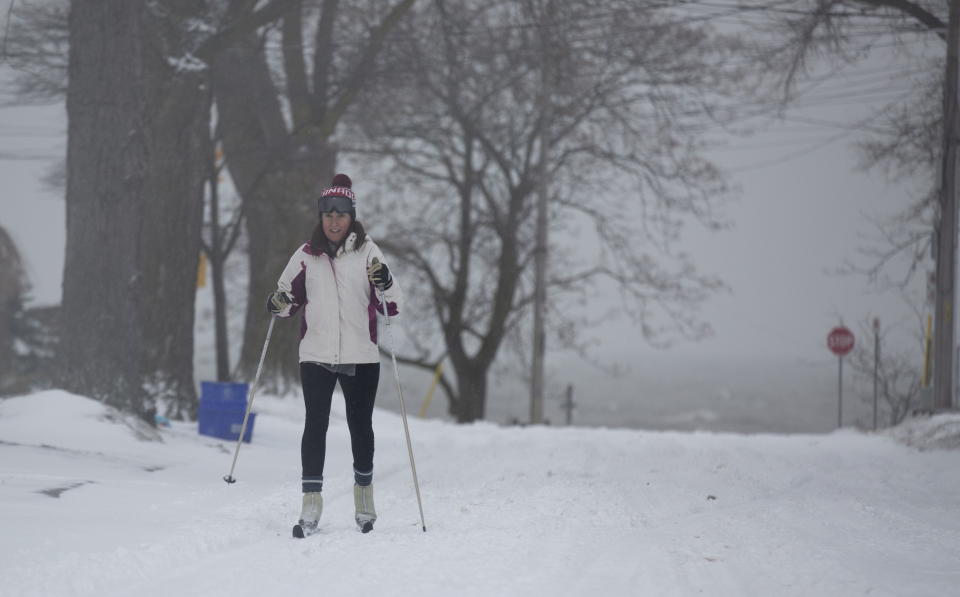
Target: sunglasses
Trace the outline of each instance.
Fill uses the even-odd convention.
[[[318,199],[318,209],[320,213],[329,213],[334,212],[345,213],[351,213],[353,209],[353,205],[350,198],[339,196],[327,196]]]

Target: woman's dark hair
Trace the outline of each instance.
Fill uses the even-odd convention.
[[[330,251],[336,249],[331,249],[331,244],[328,240],[323,231],[322,220],[317,223],[314,229],[311,237],[310,244],[312,251],[316,254],[327,254],[331,259],[335,258],[335,254],[331,255]],[[356,241],[354,245],[354,250],[360,249],[366,240],[366,233],[362,223],[354,218],[347,232],[346,238],[352,233],[356,233]]]

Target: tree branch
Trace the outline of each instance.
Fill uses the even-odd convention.
[[[372,31],[369,41],[359,62],[352,71],[352,75],[335,103],[325,112],[324,119],[319,124],[321,134],[325,137],[332,135],[338,123],[373,70],[373,62],[385,43],[389,34],[404,15],[412,6],[416,0],[403,0],[391,9],[381,24]]]
[[[946,41],[947,37],[947,24],[938,17],[916,3],[908,0],[852,0],[858,4],[871,6],[892,8],[912,18],[934,33],[943,40]]]
[[[230,7],[240,15],[231,25],[206,40],[197,50],[195,54],[200,60],[209,63],[215,56],[246,36],[263,26],[276,21],[300,4],[302,0],[272,0],[269,4],[254,12],[249,12],[255,3],[247,2],[240,8]]]
[[[428,279],[430,283],[436,309],[442,325],[446,323],[442,317],[443,311],[443,307],[447,302],[449,294],[449,290],[444,287],[429,261],[418,251],[411,246],[405,245],[388,240],[382,240],[377,243],[385,250],[411,262],[416,264],[418,268]]]
[[[287,92],[294,129],[299,129],[305,126],[310,119],[309,93],[307,83],[306,66],[303,53],[302,4],[301,0],[283,17],[282,38],[282,49],[284,69],[287,85]]]
[[[334,25],[338,8],[338,0],[324,0],[315,38],[313,81],[313,121],[318,123],[323,122],[328,107],[330,83],[329,79],[330,67],[334,57],[333,44]]]

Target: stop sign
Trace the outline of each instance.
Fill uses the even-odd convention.
[[[854,346],[854,336],[852,332],[844,326],[838,326],[830,331],[827,338],[827,346],[836,355],[842,357],[851,351]]]

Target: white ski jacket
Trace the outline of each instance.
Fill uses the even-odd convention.
[[[308,242],[293,254],[278,281],[278,289],[293,297],[293,303],[276,315],[286,318],[303,309],[299,355],[300,362],[314,362],[331,364],[372,363],[380,361],[377,339],[377,312],[383,313],[377,290],[367,277],[367,267],[375,257],[385,263],[382,252],[369,236],[359,250],[353,251],[357,234],[351,233],[340,248],[335,260],[322,253],[314,253]],[[398,281],[394,278],[392,286],[383,293],[389,315],[398,315],[402,294]]]

